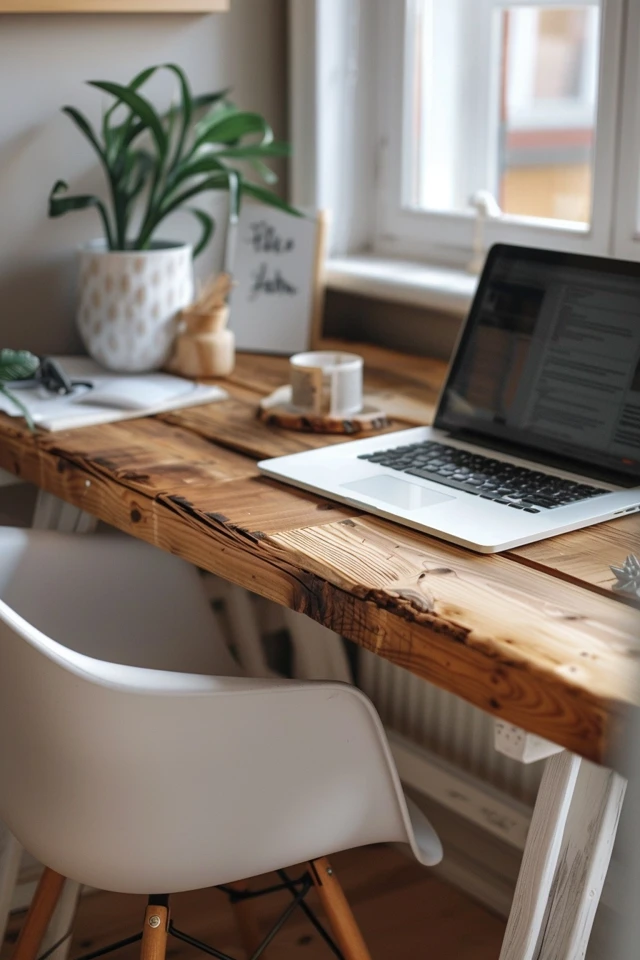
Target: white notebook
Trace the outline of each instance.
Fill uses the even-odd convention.
[[[107,371],[91,359],[84,357],[56,357],[65,373],[73,380],[86,381],[91,387],[77,386],[71,395],[57,396],[40,387],[8,387],[29,411],[35,424],[42,429],[54,431],[131,419],[192,406],[214,402],[228,397],[227,392],[219,386],[199,384],[189,380],[163,373],[139,374],[117,374]],[[22,416],[22,412],[0,393],[0,410],[12,416]]]

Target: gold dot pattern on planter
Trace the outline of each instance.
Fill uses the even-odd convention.
[[[131,372],[156,369],[164,364],[171,350],[176,329],[175,318],[177,312],[192,301],[194,295],[191,256],[189,247],[136,253],[82,251],[79,280],[78,326],[83,340],[90,354],[105,367],[124,372]]]

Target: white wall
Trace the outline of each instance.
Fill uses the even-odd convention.
[[[237,105],[262,112],[273,125],[277,137],[286,137],[285,70],[285,0],[231,0],[231,12],[211,15],[63,15],[0,16],[0,347],[27,348],[40,353],[80,352],[81,348],[74,326],[75,247],[100,233],[97,215],[92,211],[78,212],[53,221],[47,218],[47,197],[54,180],[66,179],[74,190],[101,192],[103,180],[90,148],[68,118],[59,111],[63,104],[75,105],[97,123],[106,97],[83,83],[88,79],[107,79],[125,82],[145,66],[171,61],[185,68],[196,93],[231,85]],[[177,216],[166,228],[165,237],[196,236],[190,218]],[[213,270],[224,234],[220,228],[212,248],[198,260],[199,274]],[[215,212],[216,200],[205,201]]]

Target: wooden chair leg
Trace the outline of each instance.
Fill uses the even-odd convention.
[[[39,949],[65,884],[65,877],[46,867],[41,877],[14,949],[11,960],[36,960]]]
[[[142,939],[141,944],[141,960],[165,960],[169,921],[169,896],[155,896],[149,898],[148,904],[145,913]]]
[[[253,903],[249,900],[243,900],[232,903],[232,905],[241,943],[248,960],[253,954],[264,938],[259,929]],[[249,887],[245,881],[240,881],[227,884],[230,888],[238,892],[246,891]],[[261,955],[260,960],[268,960],[269,950],[267,949]]]
[[[327,858],[321,858],[310,862],[310,870],[323,907],[327,916],[339,947],[347,960],[371,960],[371,957],[341,886]]]

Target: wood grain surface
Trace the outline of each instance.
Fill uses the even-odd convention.
[[[629,517],[499,555],[482,556],[259,476],[254,460],[349,438],[297,433],[263,425],[256,417],[259,400],[287,380],[287,360],[280,357],[241,355],[233,375],[224,383],[231,396],[227,401],[138,420],[31,437],[18,419],[0,418],[0,465],[113,525],[289,607],[305,613],[361,645],[501,718],[598,762],[607,761],[611,741],[637,702],[636,671],[640,650],[640,611],[611,590],[614,580],[609,568],[640,548],[640,517]],[[446,366],[441,362],[358,346],[366,361],[366,396],[384,397],[395,428],[431,419]]]

